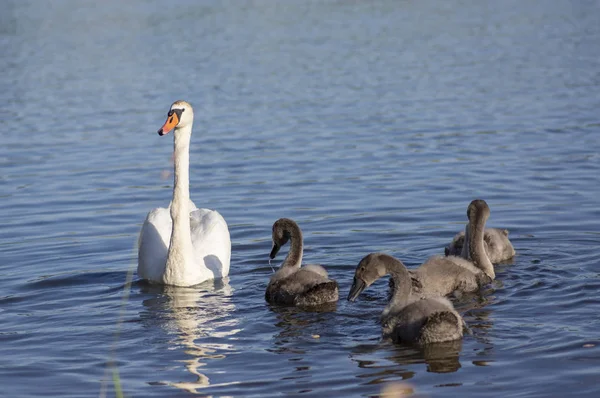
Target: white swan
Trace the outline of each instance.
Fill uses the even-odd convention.
[[[184,101],[177,101],[172,104],[165,123],[157,132],[161,137],[174,129],[174,179],[173,198],[169,208],[157,208],[150,211],[142,227],[138,242],[138,276],[153,283],[180,286],[192,286],[210,279],[221,278],[228,275],[230,266],[231,244],[228,227],[222,216],[216,211],[205,209],[198,209],[189,198],[189,147],[193,122],[193,110],[190,104]]]

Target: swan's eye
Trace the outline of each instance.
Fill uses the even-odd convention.
[[[181,121],[181,115],[184,109],[173,109],[172,111],[171,109],[171,113],[170,115],[174,114],[177,115],[179,121],[180,119]]]

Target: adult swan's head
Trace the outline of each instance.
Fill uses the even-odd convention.
[[[159,136],[164,136],[174,129],[178,130],[182,129],[187,130],[191,133],[191,128],[193,124],[194,116],[193,109],[190,104],[182,100],[180,100],[173,103],[167,115],[167,119],[162,127],[158,131]]]

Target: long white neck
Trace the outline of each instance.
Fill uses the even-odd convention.
[[[189,148],[191,135],[192,125],[190,125],[174,130],[174,178],[173,197],[170,209],[171,218],[173,222],[165,273],[166,277],[176,278],[176,274],[181,274],[180,267],[184,267],[192,260],[193,252],[190,229],[189,180]]]

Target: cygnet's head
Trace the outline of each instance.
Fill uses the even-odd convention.
[[[158,134],[162,136],[167,134],[174,129],[176,129],[192,125],[194,117],[193,112],[193,108],[187,101],[180,100],[173,103],[168,113],[167,119],[163,126],[158,130]]]
[[[486,221],[489,217],[490,213],[490,209],[485,200],[477,199],[472,201],[468,207],[467,212],[468,219],[472,222],[476,222],[477,220],[481,220]]]
[[[382,277],[387,273],[386,266],[387,258],[385,258],[390,256],[383,253],[371,253],[363,258],[359,263],[356,269],[352,286],[347,299],[350,301],[354,301],[365,289],[378,279]]]
[[[276,221],[273,225],[272,230],[272,249],[270,253],[270,259],[274,259],[277,254],[282,246],[287,243],[291,236],[291,226],[298,226],[293,220],[286,218],[281,218]]]

